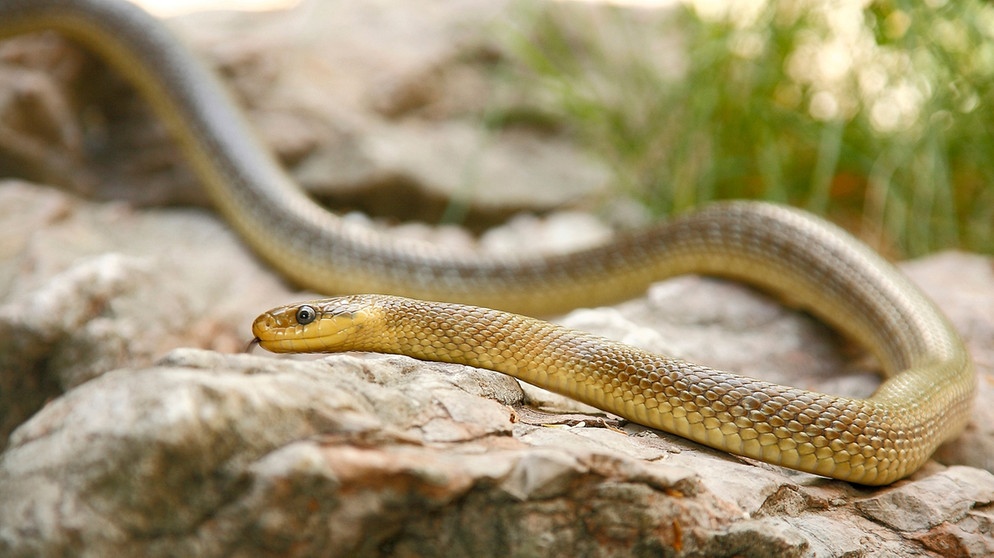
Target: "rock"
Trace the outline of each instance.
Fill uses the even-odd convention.
[[[876,495],[856,501],[857,508],[870,518],[900,531],[925,531],[941,523],[959,521],[978,503],[994,503],[994,475],[986,471],[964,467],[952,467],[920,482],[884,490]],[[944,498],[936,499],[934,494],[942,494]]]
[[[253,315],[274,304],[313,296],[288,289],[210,214],[195,210],[133,211],[119,204],[92,203],[25,182],[0,184],[3,290],[0,300],[0,407],[9,441],[0,458],[0,555],[417,555],[506,555],[843,556],[869,552],[900,555],[928,552],[981,557],[989,552],[994,475],[979,468],[931,463],[910,479],[874,491],[725,454],[603,414],[491,372],[382,355],[276,358],[269,355],[221,354],[243,348]],[[643,297],[612,308],[576,311],[561,321],[644,347],[809,387],[853,394],[873,389],[872,362],[817,322],[739,284],[697,277],[683,277],[657,284]],[[990,261],[977,255],[943,254],[907,265],[911,274],[936,296],[977,352],[989,351]],[[978,422],[949,448],[982,443],[991,427]],[[969,288],[950,294],[947,278],[971,269]],[[541,220],[494,234],[532,237]],[[991,404],[984,390],[976,411],[982,418]],[[983,383],[990,383],[986,361],[978,360]]]
[[[577,530],[583,526],[573,494],[578,490],[594,496],[607,490],[637,504],[694,494],[698,485],[691,474],[613,456],[602,448],[537,448],[518,440],[518,430],[544,427],[514,425],[511,404],[520,404],[521,392],[513,379],[453,365],[423,365],[406,357],[340,356],[317,362],[281,361],[264,357],[186,350],[173,353],[152,368],[114,371],[81,386],[52,403],[16,432],[1,461],[0,549],[14,557],[36,548],[48,553],[69,552],[79,544],[72,527],[61,522],[61,512],[86,509],[82,538],[88,553],[107,556],[129,549],[142,554],[202,552],[232,554],[260,548],[279,553],[310,554],[336,548],[344,554],[373,551],[383,545],[408,546],[426,553],[437,544],[424,529],[449,524],[442,536],[463,538],[453,543],[481,551],[502,527],[481,519],[496,510],[523,528],[538,519],[516,544],[524,549],[541,541],[540,533],[551,523]],[[712,498],[696,498],[648,511],[690,525],[711,518],[705,506],[715,504]],[[38,527],[36,535],[18,536],[23,517]],[[639,532],[652,526],[625,525],[620,516],[614,529]],[[641,481],[628,487],[604,481],[637,476]],[[573,545],[579,550],[596,543],[581,538]],[[392,517],[393,529],[383,530],[385,517]]]
[[[0,227],[4,256],[0,262],[0,433],[5,444],[7,434],[49,398],[115,368],[148,364],[171,347],[185,346],[237,351],[246,345],[244,323],[264,305],[285,301],[289,291],[276,276],[263,269],[221,222],[198,210],[162,210],[137,213],[120,204],[103,205],[84,202],[39,186],[16,182],[0,183]]]
[[[340,3],[313,2],[284,13],[209,12],[171,19],[169,25],[223,75],[262,138],[303,186],[338,205],[393,219],[461,222],[479,231],[523,209],[550,210],[604,195],[610,178],[603,165],[561,136],[520,126],[505,129],[488,127],[485,120],[491,112],[506,110],[496,69],[504,60],[491,27],[510,18],[509,2],[467,0],[412,4],[367,0]],[[9,122],[0,141],[0,171],[68,187],[94,198],[130,201],[142,205],[208,203],[161,124],[122,80],[83,52],[51,35],[7,40],[0,49],[0,122]]]

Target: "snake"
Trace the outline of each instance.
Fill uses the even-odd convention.
[[[96,53],[129,80],[165,124],[218,210],[255,254],[300,287],[339,297],[292,304],[266,311],[253,322],[254,342],[273,352],[380,351],[491,369],[592,405],[608,413],[730,453],[773,464],[864,485],[886,485],[918,471],[940,444],[957,436],[968,421],[976,382],[972,362],[961,338],[935,304],[892,264],[842,229],[805,211],[765,202],[724,200],[645,229],[619,233],[602,245],[566,253],[536,256],[464,254],[349,223],[312,200],[260,142],[215,73],[158,19],[122,0],[0,0],[0,38],[47,30],[57,31]],[[807,311],[861,343],[879,360],[884,379],[869,398],[855,398],[826,394],[768,382],[645,351],[536,318],[578,307],[605,304],[639,296],[652,282],[687,273],[725,277],[765,289],[797,309]]]

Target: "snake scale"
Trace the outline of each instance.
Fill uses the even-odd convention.
[[[0,0],[0,37],[54,29],[95,50],[131,81],[170,129],[219,210],[257,254],[299,285],[329,293],[372,293],[292,305],[263,313],[252,326],[257,342],[272,351],[383,351],[495,369],[627,418],[729,452],[809,472],[868,485],[888,484],[917,470],[941,442],[957,436],[968,419],[975,381],[971,361],[961,340],[935,305],[891,265],[840,229],[802,211],[758,202],[723,202],[651,229],[625,234],[600,247],[550,257],[487,257],[449,253],[424,244],[390,238],[349,225],[308,198],[257,140],[215,76],[156,19],[121,0]],[[685,272],[729,277],[767,289],[861,341],[878,357],[886,377],[872,398],[858,399],[827,395],[769,383],[654,354],[529,317],[484,307],[540,315],[575,307],[616,301],[641,293],[653,281]]]

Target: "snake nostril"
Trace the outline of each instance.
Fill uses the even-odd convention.
[[[272,331],[277,325],[277,320],[272,314],[268,313],[261,315],[255,319],[252,325],[252,333],[257,338],[261,338],[268,332]]]

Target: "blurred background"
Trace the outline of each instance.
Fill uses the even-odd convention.
[[[289,9],[299,4],[301,0],[130,0],[151,12],[161,17],[169,17],[197,11],[222,10],[236,10],[259,11]]]
[[[547,2],[511,1],[506,18],[490,27],[511,60],[494,71],[494,79],[514,84],[530,102],[510,110],[499,106],[481,115],[487,127],[536,126],[570,137],[609,168],[617,189],[656,217],[677,213],[714,198],[755,198],[796,205],[830,217],[892,257],[909,257],[948,248],[994,252],[994,139],[990,111],[994,65],[994,7],[984,2],[933,0],[920,2],[884,1],[792,2],[688,0],[661,2],[628,2],[595,11],[596,17],[564,17]],[[194,9],[285,9],[297,3],[293,0],[191,0],[187,2],[140,0],[142,4],[163,17]]]

